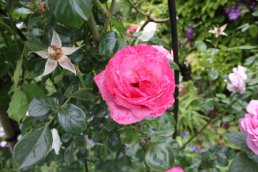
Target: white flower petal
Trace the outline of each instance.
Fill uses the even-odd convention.
[[[226,36],[228,35],[224,32],[223,32],[220,34]]]
[[[220,28],[222,32],[226,29],[227,25],[227,24],[224,25],[220,27]]]
[[[57,61],[56,61],[49,59],[48,59],[46,63],[44,72],[42,76],[48,75],[50,73],[56,69],[57,65]]]
[[[39,56],[45,59],[48,58],[48,55],[46,51],[35,51],[37,52],[33,52],[35,53]]]
[[[210,30],[207,32],[212,33],[214,33],[215,35],[216,31],[214,30]]]
[[[64,55],[69,55],[73,53],[79,49],[81,47],[63,47],[61,48]]]
[[[147,41],[151,39],[154,35],[157,27],[157,24],[153,22],[149,22],[144,28],[140,37],[138,38],[141,39],[143,41]]]
[[[67,56],[62,56],[59,61],[60,66],[63,67],[63,68],[68,70],[72,72],[76,75],[76,71],[73,65],[70,60]]]
[[[60,150],[60,148],[62,144],[61,139],[60,141],[60,137],[57,130],[54,128],[51,130],[53,140],[52,147],[52,149],[54,149],[56,155],[58,155]]]
[[[53,30],[53,34],[52,38],[51,45],[58,46],[56,47],[61,48],[62,46],[62,45],[59,35],[55,32],[57,31]]]

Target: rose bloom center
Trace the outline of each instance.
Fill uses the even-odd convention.
[[[52,60],[56,60],[56,61],[60,59],[63,54],[62,49],[57,47],[53,45],[52,44],[49,48],[48,46],[47,53],[50,59],[51,58]]]

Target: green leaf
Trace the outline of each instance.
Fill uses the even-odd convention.
[[[87,21],[92,14],[92,0],[50,0],[48,1],[51,9],[52,9],[55,16],[57,20],[58,21],[68,26],[74,27],[78,28],[81,27],[84,22]]]
[[[139,132],[137,132],[134,128],[130,128],[126,127],[127,128],[121,128],[120,135],[121,139],[123,144],[130,144],[132,145],[138,143],[141,137],[139,136],[141,136]]]
[[[180,72],[180,69],[178,65],[179,64],[177,64],[173,61],[169,61],[170,63],[170,67],[174,70],[179,70]]]
[[[240,153],[232,163],[229,168],[229,172],[257,172],[258,166],[255,162],[248,158],[246,154],[244,153]]]
[[[46,127],[47,128],[41,128],[30,132],[23,137],[16,145],[14,149],[14,158],[18,163],[20,167],[21,168],[28,167],[33,165],[47,156],[47,155],[51,149],[53,140],[52,139],[52,135],[50,130]]]
[[[57,99],[56,98],[52,98],[46,97],[44,98],[35,98],[30,102],[28,110],[29,115],[33,117],[38,117],[46,115],[51,109],[56,108],[58,107],[59,103]]]
[[[58,112],[58,120],[62,128],[67,132],[75,133],[79,133],[83,131],[86,127],[86,116],[84,112],[78,107],[72,104],[69,104],[63,108],[61,108]]]
[[[17,86],[20,80],[20,78],[22,74],[22,59],[20,59],[19,61],[18,59],[16,66],[13,77],[14,87],[18,87]]]
[[[219,75],[218,71],[212,68],[212,69],[209,70],[208,73],[209,78],[213,81],[217,79]]]
[[[202,41],[196,41],[195,44],[196,48],[201,52],[205,52],[207,48],[207,45]]]
[[[85,101],[94,101],[96,98],[96,96],[90,92],[84,89],[81,89],[77,91],[73,97],[74,97],[80,100]]]
[[[24,94],[25,93],[29,103],[33,98],[38,97],[44,96],[44,90],[36,84],[28,84],[24,86],[22,90],[23,90]]]
[[[109,150],[114,151],[118,151],[119,146],[121,145],[121,141],[118,133],[116,132],[112,132],[107,139],[107,146]]]
[[[258,46],[246,45],[242,45],[244,46],[234,47],[228,48],[228,51],[237,50],[241,49],[242,50],[247,50],[256,49],[257,47]]]
[[[238,132],[230,132],[232,133],[227,133],[226,136],[229,140],[231,142],[237,146],[243,148],[247,148],[246,141],[246,135],[242,133]]]
[[[126,29],[122,21],[114,18],[112,18],[111,21],[113,25],[123,37],[124,33],[125,35],[125,31]]]
[[[257,17],[258,15],[258,10],[257,10],[251,14],[254,16]]]
[[[249,34],[254,38],[256,38],[258,34],[258,27],[254,24],[250,26],[249,30]]]
[[[152,170],[157,171],[164,171],[174,166],[175,160],[174,156],[173,149],[170,144],[171,143],[158,143],[151,145],[147,151],[145,158],[146,163]]]
[[[35,51],[40,51],[46,49],[47,45],[46,47],[40,40],[35,38],[30,38],[32,39],[28,39],[25,44],[26,44],[26,45],[30,50]]]
[[[111,31],[112,32],[108,32],[102,35],[99,46],[99,52],[101,55],[105,55],[110,56],[114,54],[115,50],[116,50],[118,45],[117,44],[117,36],[115,32]]]
[[[15,91],[13,95],[9,104],[9,108],[8,108],[7,112],[9,115],[9,117],[17,121],[18,122],[24,117],[27,111],[28,106],[28,102],[26,96],[23,92],[18,90],[19,91]]]
[[[134,164],[134,165],[130,167],[128,172],[145,172],[146,170],[145,171],[146,168],[144,164],[142,163],[137,163],[139,164]]]

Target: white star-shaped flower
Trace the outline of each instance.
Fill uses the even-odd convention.
[[[53,29],[53,34],[51,42],[51,44],[47,49],[42,51],[37,51],[33,53],[35,53],[41,57],[48,60],[47,61],[45,66],[44,73],[41,75],[43,76],[47,75],[55,70],[58,64],[65,69],[66,69],[76,74],[76,71],[73,65],[67,55],[70,55],[79,49],[78,47],[62,47],[62,44],[59,36]]]
[[[52,147],[52,149],[54,149],[55,154],[58,155],[60,150],[60,148],[62,144],[61,139],[60,141],[60,137],[57,130],[54,128],[51,130],[53,140]]]
[[[227,36],[228,35],[224,32],[225,28],[226,30],[227,24],[224,25],[220,27],[214,27],[214,29],[213,30],[209,30],[209,33],[211,33],[215,34],[216,37],[219,37],[221,35]]]

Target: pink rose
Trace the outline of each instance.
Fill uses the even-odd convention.
[[[156,49],[164,54],[165,54],[166,58],[170,61],[173,61],[174,60],[173,56],[173,52],[172,49],[170,53],[168,50],[167,50],[162,46],[153,45],[154,49],[155,47]]]
[[[174,73],[170,67],[169,63],[166,57],[167,54],[160,51],[152,46],[143,44],[134,47],[128,46],[117,52],[114,56],[108,63],[105,70],[95,76],[94,79],[99,89],[103,99],[106,101],[109,109],[111,118],[117,123],[125,125],[134,123],[150,117],[157,117],[163,114],[174,102],[173,94],[175,87]]]
[[[137,31],[139,27],[137,26],[131,26],[127,28],[126,34],[131,37],[134,37],[131,35]]]
[[[241,118],[240,121],[240,131],[247,135],[246,141],[249,148],[257,155],[258,155],[258,100],[252,100],[247,107],[247,112],[249,113],[245,115],[245,118]]]
[[[243,94],[245,92],[246,88],[246,86],[247,76],[245,72],[246,72],[246,68],[245,68],[241,66],[236,67],[238,68],[233,68],[233,73],[229,74],[229,81],[227,85],[227,88],[230,92]]]
[[[184,172],[184,171],[181,167],[177,166],[175,167],[174,167],[166,171],[167,172]]]

